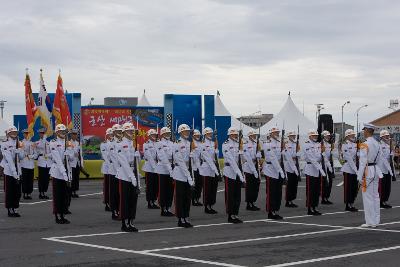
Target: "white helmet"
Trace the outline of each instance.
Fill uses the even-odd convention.
[[[201,136],[201,134],[199,130],[195,129],[193,132],[193,136]]]
[[[355,131],[351,129],[347,129],[345,132],[345,137],[352,135],[356,135]]]
[[[147,132],[147,136],[156,135],[158,134],[156,130],[154,129],[149,129]]]
[[[160,134],[161,135],[163,135],[167,133],[171,133],[171,131],[169,127],[163,127],[162,129],[161,127]]]
[[[269,134],[271,134],[275,132],[280,132],[279,128],[275,127],[274,127],[269,130]]]
[[[124,131],[135,130],[135,129],[132,123],[128,122],[124,123],[122,126],[122,130]]]
[[[248,137],[252,136],[257,135],[256,131],[254,130],[250,130],[247,135]]]
[[[330,136],[330,132],[326,130],[322,131],[321,135],[324,137],[326,136]]]
[[[231,126],[228,130],[228,133],[226,134],[230,135],[239,134],[239,132],[236,128],[232,127]]]
[[[108,128],[106,131],[106,135],[110,135],[113,134],[113,129],[112,128]]]
[[[294,131],[289,131],[287,134],[288,138],[290,136],[297,136],[297,133]]]
[[[209,127],[205,127],[207,128],[203,129],[202,133],[203,131],[203,135],[210,134],[208,133],[213,133],[213,130]]]
[[[58,124],[57,126],[56,124],[55,131],[55,132],[62,131],[66,131],[66,126],[63,124]]]
[[[17,128],[14,126],[12,126],[6,130],[6,134],[8,134],[12,132],[18,132]]]
[[[178,128],[178,133],[180,133],[184,131],[190,131],[190,127],[186,124],[181,124]]]
[[[111,129],[114,131],[112,132],[117,131],[122,131],[122,129],[121,125],[117,124],[114,124]]]
[[[390,136],[390,133],[386,130],[382,130],[380,133],[380,137],[389,136]]]
[[[308,133],[308,136],[318,136],[319,135],[317,131],[313,129],[310,129]]]

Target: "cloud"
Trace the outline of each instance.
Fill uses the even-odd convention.
[[[360,121],[369,121],[390,111],[387,107],[390,99],[398,98],[400,70],[397,54],[400,41],[398,32],[400,5],[399,1],[381,1],[377,2],[333,0],[287,1],[188,0],[184,1],[97,1],[93,0],[60,2],[24,0],[4,3],[0,12],[0,59],[0,87],[2,97],[8,101],[6,108],[7,119],[11,119],[11,115],[24,113],[23,87],[25,68],[29,66],[34,90],[38,90],[39,69],[44,68],[48,91],[55,91],[57,71],[61,67],[66,90],[82,92],[83,104],[88,103],[91,96],[100,104],[105,96],[138,96],[146,88],[149,99],[153,104],[162,105],[164,93],[189,93],[210,94],[220,90],[225,103],[234,115],[249,114],[261,109],[264,113],[277,113],[285,101],[288,91],[292,91],[294,101],[308,117],[314,118],[316,103],[325,103],[327,113],[332,113],[336,121],[340,120],[341,105],[348,100],[352,102],[345,110],[345,120],[355,123],[355,111],[360,105],[369,104],[368,108],[360,112]]]

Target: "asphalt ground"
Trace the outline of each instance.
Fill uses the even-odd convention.
[[[392,183],[392,193],[390,199],[393,209],[381,211],[381,225],[375,229],[364,229],[359,227],[364,221],[364,212],[352,213],[344,212],[343,195],[343,187],[335,186],[341,182],[341,175],[335,179],[331,200],[335,203],[330,206],[319,206],[323,216],[314,217],[306,215],[305,200],[305,181],[300,183],[297,203],[299,208],[285,208],[283,203],[280,214],[285,218],[280,222],[268,220],[265,210],[265,183],[261,184],[258,202],[261,211],[246,211],[243,190],[240,217],[244,220],[243,224],[235,225],[227,223],[227,217],[224,211],[224,200],[223,183],[220,183],[216,209],[219,213],[215,215],[204,214],[203,207],[191,207],[191,220],[195,227],[191,229],[176,228],[176,218],[161,217],[158,210],[148,210],[143,193],[139,198],[136,226],[141,230],[137,233],[120,233],[120,222],[111,220],[111,213],[105,212],[102,202],[102,180],[81,181],[80,199],[72,199],[71,209],[72,214],[67,217],[72,223],[68,225],[56,225],[52,213],[52,202],[39,200],[37,190],[33,194],[34,199],[29,201],[21,200],[21,218],[8,218],[5,208],[0,215],[0,266],[205,266],[209,265],[224,266],[391,266],[400,266],[400,205],[400,187],[398,182]],[[357,199],[356,206],[362,209],[361,192]],[[4,194],[1,190],[0,203],[4,206]]]

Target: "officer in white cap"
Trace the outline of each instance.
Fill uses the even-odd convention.
[[[357,196],[358,191],[357,170],[356,164],[357,156],[357,150],[356,137],[355,139],[356,133],[351,129],[347,129],[345,132],[345,143],[342,145],[341,150],[343,157],[345,161],[341,169],[344,178],[343,182],[344,190],[344,197],[345,209],[346,211],[357,212],[358,210],[354,205],[355,200]]]
[[[285,176],[284,170],[282,168],[279,161],[281,157],[281,149],[280,134],[280,130],[276,127],[274,127],[269,130],[270,139],[268,142],[264,143],[263,148],[266,160],[263,165],[263,173],[266,177],[266,190],[267,192],[266,209],[268,213],[268,219],[280,220],[284,218],[278,214],[280,209],[282,197],[282,187]]]
[[[21,168],[22,174],[21,178],[22,182],[22,191],[24,199],[32,199],[31,195],[33,191],[34,175],[34,159],[36,158],[35,147],[35,143],[31,142],[28,129],[23,130],[24,138],[21,142],[22,144],[22,148],[24,151],[24,157],[21,161]]]
[[[306,203],[308,210],[308,215],[312,215],[317,216],[321,214],[317,209],[319,202],[320,191],[321,183],[321,179],[326,176],[325,172],[322,167],[321,162],[322,162],[321,145],[318,141],[318,132],[315,130],[310,130],[308,133],[309,139],[304,143],[303,153],[305,158],[306,164],[304,171],[306,178]]]
[[[229,139],[223,143],[222,147],[224,162],[224,166],[223,173],[225,177],[225,198],[226,210],[228,217],[228,222],[233,223],[243,223],[238,217],[241,199],[241,188],[243,183],[245,183],[245,179],[243,174],[239,167],[239,162],[241,159],[241,155],[243,155],[243,150],[240,149],[239,138],[239,132],[235,127],[230,127],[227,134]]]
[[[285,149],[283,153],[284,157],[284,163],[285,171],[287,175],[287,182],[285,195],[286,203],[285,207],[294,208],[299,207],[293,202],[297,197],[298,183],[300,175],[300,170],[297,168],[300,167],[296,165],[296,162],[300,156],[300,147],[297,147],[297,142],[296,138],[297,134],[293,130],[287,133],[288,141],[285,145]]]
[[[154,129],[148,129],[147,134],[148,140],[144,143],[143,147],[144,153],[144,158],[145,162],[142,169],[145,173],[146,185],[146,198],[148,205],[148,209],[159,209],[159,207],[156,203],[158,195],[159,187],[158,179],[158,175],[155,170],[157,165],[157,146],[158,132]]]
[[[38,170],[38,183],[39,199],[50,199],[46,194],[47,193],[50,179],[50,168],[53,163],[51,156],[51,152],[49,147],[49,143],[46,138],[47,138],[46,134],[46,128],[40,128],[39,131],[39,139],[36,143],[36,150]]]
[[[111,211],[110,206],[110,179],[111,169],[113,169],[112,161],[110,157],[110,151],[109,146],[111,143],[113,139],[113,132],[112,128],[108,128],[105,133],[105,140],[100,144],[100,148],[101,154],[103,161],[101,168],[101,172],[102,172],[104,176],[103,185],[103,202],[105,205],[105,211]],[[114,174],[115,176],[115,172],[113,172]]]
[[[382,151],[381,151],[379,143],[374,139],[373,135],[375,130],[375,126],[371,124],[364,124],[363,130],[366,141],[360,145],[360,161],[357,176],[358,181],[361,183],[362,192],[364,209],[364,214],[366,223],[360,226],[363,227],[371,227],[373,228],[379,225],[380,221],[380,202],[378,190],[379,184],[379,179],[383,178],[382,172],[378,164],[377,164],[380,159]]]
[[[215,155],[218,155],[219,152],[215,142],[213,140],[213,130],[207,126],[203,131],[204,139],[201,149],[201,155],[202,163],[200,169],[200,174],[203,178],[203,184],[204,182],[203,191],[203,199],[204,209],[205,213],[210,214],[215,214],[218,212],[212,208],[216,203],[216,199],[218,184],[218,178],[220,174],[217,167],[215,160]]]
[[[260,182],[259,172],[260,170],[260,166],[258,166],[258,161],[261,157],[261,152],[258,151],[257,144],[257,134],[254,130],[250,130],[247,135],[249,139],[244,143],[243,156],[245,160],[243,166],[243,170],[246,180],[245,197],[247,205],[246,204],[246,209],[252,211],[257,211],[261,209],[255,205],[258,197]]]
[[[4,168],[4,179],[5,201],[5,206],[8,211],[8,217],[20,217],[20,215],[17,211],[19,205],[21,194],[21,188],[20,184],[21,174],[21,166],[20,162],[24,157],[24,151],[21,147],[22,144],[18,141],[18,131],[16,127],[12,126],[6,130],[7,141],[2,142],[1,147],[1,154],[4,155],[0,165]]]
[[[387,203],[391,192],[391,184],[393,175],[393,171],[390,162],[393,156],[393,152],[390,147],[390,133],[386,130],[382,130],[380,133],[380,146],[382,151],[380,160],[378,162],[380,168],[383,174],[383,178],[379,180],[379,186],[380,204],[381,208],[389,209],[393,207]]]
[[[133,223],[136,217],[137,203],[140,185],[139,177],[135,177],[134,167],[135,157],[139,157],[133,145],[133,136],[135,129],[132,123],[128,122],[122,125],[122,129],[124,136],[122,140],[118,140],[115,145],[116,155],[116,159],[119,166],[117,170],[116,178],[119,179],[120,199],[119,217],[120,217],[122,223],[121,227],[121,231],[128,232],[137,232],[138,230]]]
[[[173,158],[172,153],[174,145],[170,138],[172,137],[170,128],[166,127],[162,127],[160,131],[160,139],[157,143],[157,163],[155,171],[159,176],[159,204],[161,211],[161,216],[171,217],[175,215],[171,211],[172,203],[173,199],[174,189],[172,174],[172,165],[173,167],[172,158]]]
[[[192,205],[195,206],[203,206],[203,205],[200,201],[200,199],[203,187],[203,177],[200,175],[199,168],[201,164],[200,153],[201,153],[202,145],[203,145],[201,139],[202,136],[199,130],[195,129],[193,131],[193,141],[192,139],[194,149],[192,151],[192,155],[193,155],[192,159],[193,165],[194,183],[195,181],[194,189],[192,193]]]
[[[119,211],[120,213],[120,201],[119,184],[119,180],[116,176],[117,174],[117,170],[120,168],[117,155],[116,144],[122,142],[123,136],[122,126],[118,124],[114,124],[112,127],[113,139],[108,142],[107,151],[107,157],[110,163],[109,167],[109,174],[110,172],[109,181],[110,193],[109,199],[112,216],[111,215],[112,220],[120,220]]]
[[[58,124],[55,129],[56,138],[51,141],[50,144],[51,157],[53,161],[50,171],[50,176],[52,177],[53,187],[53,213],[55,216],[55,220],[57,224],[69,224],[70,222],[63,216],[68,213],[68,201],[69,197],[68,194],[70,189],[72,178],[72,171],[71,167],[70,162],[73,157],[73,151],[70,143],[66,141],[67,130],[66,126],[62,124]]]
[[[322,139],[321,141],[324,149],[323,156],[325,165],[325,169],[327,177],[325,179],[321,179],[321,204],[330,205],[334,204],[329,200],[331,194],[333,179],[335,176],[333,166],[333,157],[337,157],[337,151],[334,147],[334,144],[330,132],[326,130],[321,132]]]
[[[191,142],[189,141],[190,135],[190,127],[185,124],[181,124],[178,128],[178,132],[180,137],[174,147],[173,152],[173,158],[174,168],[172,174],[172,176],[175,181],[175,206],[176,216],[178,219],[178,227],[182,227],[189,228],[193,226],[189,221],[189,217],[191,201],[191,189],[194,185],[194,180],[190,172],[189,167],[189,161],[192,160],[193,154],[189,151],[191,151]]]

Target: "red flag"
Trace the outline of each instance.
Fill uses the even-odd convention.
[[[29,137],[32,137],[34,133],[33,134],[33,129],[36,119],[38,116],[38,110],[35,103],[32,93],[30,78],[28,73],[26,74],[25,85],[25,94],[26,112],[26,116],[29,134]]]
[[[52,113],[56,119],[56,124],[64,124],[68,129],[72,129],[72,121],[70,113],[68,104],[64,93],[63,86],[63,82],[60,74],[59,74],[57,83],[57,87],[53,105],[53,109]]]

